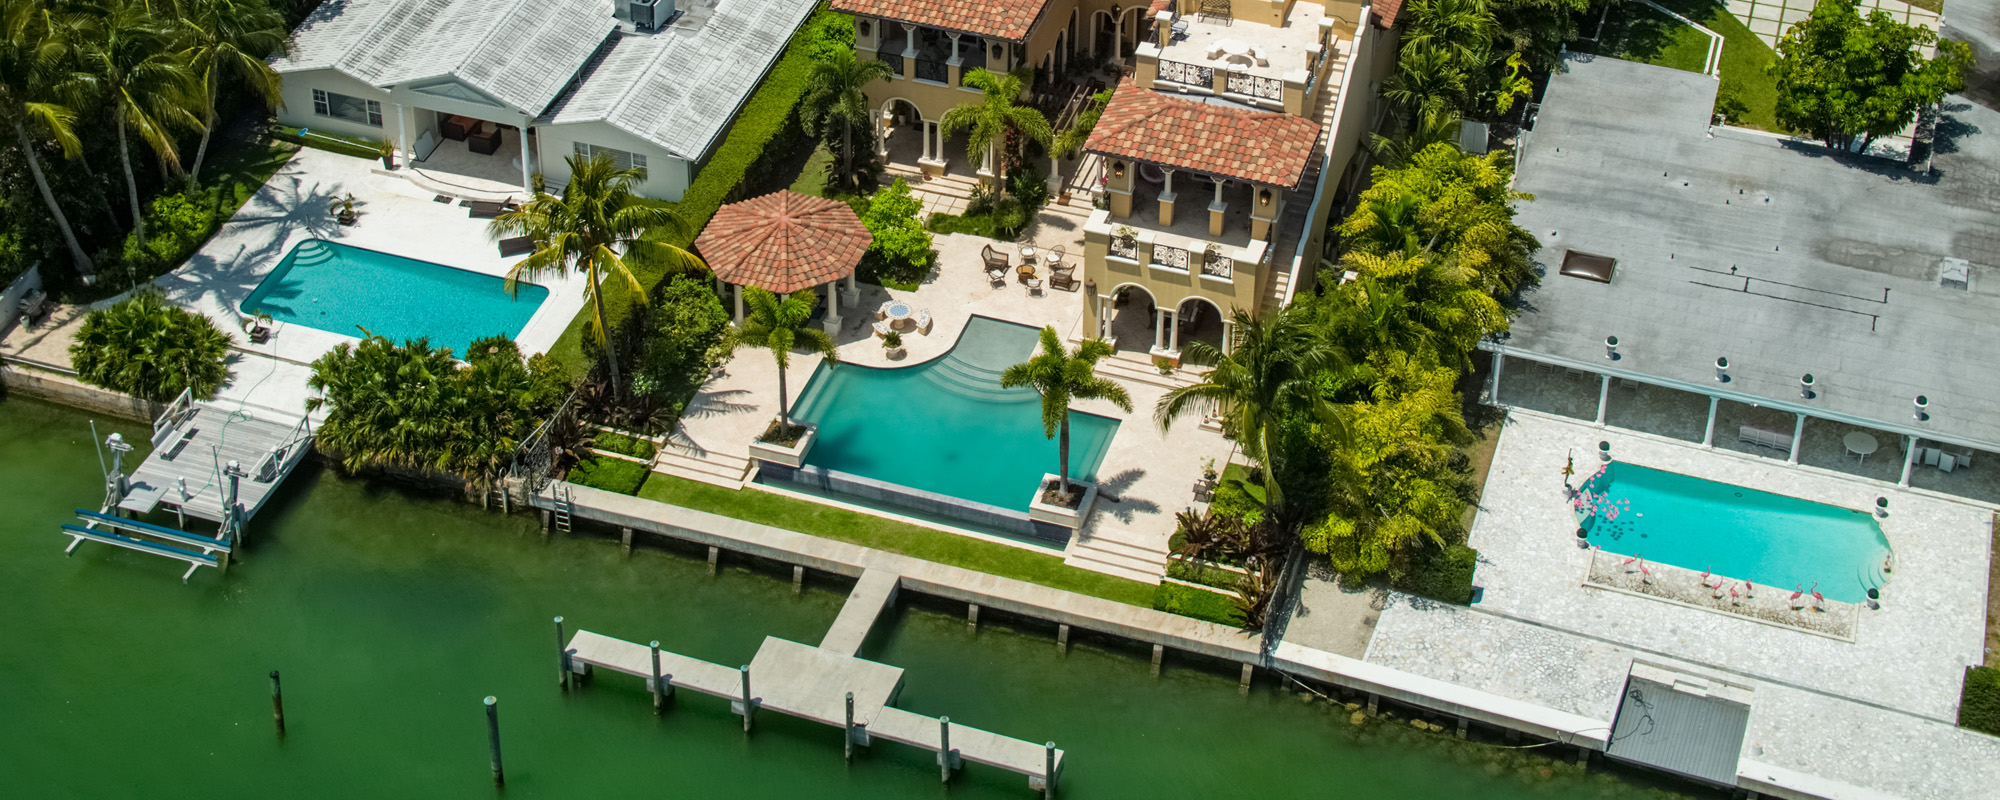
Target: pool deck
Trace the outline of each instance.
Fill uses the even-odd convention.
[[[1080,401],[1074,410],[1115,418],[1122,422],[1097,472],[1104,491],[1118,499],[1101,498],[1091,522],[1064,552],[1072,565],[1140,580],[1157,581],[1163,573],[1173,514],[1195,504],[1193,489],[1205,458],[1226,463],[1233,448],[1219,433],[1201,430],[1196,419],[1181,420],[1167,433],[1152,421],[1152,408],[1166,391],[1168,379],[1134,380],[1126,376],[1152,372],[1145,362],[1126,352],[1119,363],[1099,373],[1119,379],[1129,391],[1135,409],[1128,414],[1103,401]],[[936,237],[941,266],[935,278],[910,293],[861,283],[859,302],[842,310],[844,324],[836,338],[842,362],[885,367],[912,366],[948,353],[973,315],[1036,326],[1054,326],[1072,347],[1083,310],[1082,294],[1051,289],[1034,296],[1015,280],[995,288],[983,273],[979,250],[992,240],[952,233]],[[777,413],[776,367],[766,351],[737,351],[721,375],[696,396],[654,468],[668,474],[703,479],[696,462],[706,460],[714,471],[741,475],[750,443]],[[872,332],[873,310],[890,297],[929,311],[935,323],[930,334],[904,333],[906,358],[889,360]],[[794,353],[787,379],[794,405],[822,358]],[[1046,214],[1035,240],[1044,247],[1071,235],[1056,214]],[[1080,243],[1068,247],[1080,254]]]
[[[403,178],[373,173],[379,162],[303,148],[205,245],[181,267],[155,281],[174,302],[208,315],[235,337],[244,359],[234,370],[251,377],[272,375],[243,401],[297,414],[307,391],[298,380],[309,363],[342,342],[356,342],[359,338],[281,322],[274,325],[277,333],[266,346],[251,345],[239,334],[244,317],[236,309],[300,241],[317,238],[499,277],[518,259],[503,259],[486,232],[486,220],[469,219],[466,208],[439,202]],[[567,275],[538,281],[551,293],[516,338],[524,353],[546,352],[584,305],[581,278]],[[334,199],[353,194],[360,220],[353,226],[336,225],[330,211]]]
[[[2000,740],[1954,727],[1964,666],[1981,663],[1993,508],[1920,492],[1895,490],[1854,477],[1516,409],[1509,413],[1469,543],[1481,552],[1475,583],[1483,593],[1472,607],[1452,607],[1391,592],[1369,645],[1365,660],[1605,721],[1615,714],[1626,674],[1635,660],[1715,675],[1754,687],[1755,697],[1740,766],[1746,788],[1760,781],[1820,796],[1987,797],[2000,778]],[[1562,465],[1573,448],[1587,472],[1599,441],[1609,441],[1618,460],[1850,508],[1864,508],[1886,493],[1893,511],[1881,526],[1896,554],[1897,570],[1884,588],[1881,610],[1859,610],[1852,642],[1583,584],[1588,553],[1575,547],[1573,516],[1562,495]]]

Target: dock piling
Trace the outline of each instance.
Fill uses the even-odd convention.
[[[661,671],[660,660],[660,643],[655,640],[650,642],[652,677],[653,703],[657,715],[663,712],[665,684]]]
[[[1055,785],[1057,776],[1056,769],[1056,745],[1052,740],[1045,744],[1045,763],[1043,787],[1045,800],[1052,800],[1055,796]]]
[[[1159,644],[1155,644],[1152,649],[1151,668],[1152,676],[1157,678],[1161,675],[1164,650],[1164,645]]]
[[[853,759],[854,751],[854,694],[850,690],[845,696],[844,756],[845,760],[850,765]]]
[[[969,632],[977,633],[980,606],[976,604],[969,604],[967,620]]]
[[[558,662],[559,670],[559,685],[565,690],[571,689],[571,671],[567,646],[567,638],[564,631],[564,618],[560,616],[555,616],[554,621],[559,654]]]
[[[707,556],[708,574],[712,576],[717,574],[718,568],[719,548],[711,545],[708,548]]]
[[[1456,735],[1461,740],[1466,739],[1468,735],[1469,723],[1469,718],[1461,716],[1458,720]]]
[[[1241,667],[1239,690],[1239,694],[1247,696],[1252,682],[1254,671],[1254,665],[1246,662]]]
[[[552,515],[550,510],[545,509],[540,512],[542,535],[545,542],[550,535],[552,524]]]
[[[273,669],[269,674],[270,679],[276,732],[280,739],[284,738],[286,731],[285,716],[283,706],[279,671]]]
[[[504,786],[504,772],[502,762],[497,705],[497,699],[493,696],[486,696],[484,702],[488,725],[491,756],[491,768],[496,786]]]
[[[740,668],[742,691],[743,728],[746,735],[751,732],[754,712],[754,705],[751,690],[749,665],[742,665]]]
[[[795,595],[802,594],[803,583],[805,576],[805,567],[795,565],[792,570],[793,574],[793,591]]]
[[[1378,714],[1379,696],[1371,692],[1367,694],[1367,699],[1366,708],[1369,716],[1374,716]]]
[[[952,754],[949,737],[950,725],[948,716],[941,716],[939,720],[940,730],[940,747],[938,755],[940,770],[941,782],[949,784],[952,767]]]
[[[1068,647],[1071,628],[1070,624],[1059,624],[1057,641],[1059,653],[1065,655]]]
[[[628,527],[621,527],[621,556],[629,559],[632,551],[633,543],[633,530]]]

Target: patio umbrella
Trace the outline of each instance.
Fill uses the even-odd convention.
[[[781,295],[852,277],[857,264],[872,243],[872,236],[846,203],[786,191],[781,191],[721,207],[694,243],[720,280],[740,286],[757,286]]]

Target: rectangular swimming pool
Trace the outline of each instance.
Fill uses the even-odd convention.
[[[1028,388],[1002,389],[998,376],[1007,367],[1027,359],[1037,347],[1038,329],[975,315],[948,354],[916,366],[884,369],[853,365],[821,366],[811,379],[794,410],[798,419],[818,426],[818,440],[806,458],[807,465],[1025,513],[1040,476],[1055,470],[1059,445],[1043,435],[1039,394]],[[1119,425],[1117,420],[1086,413],[1071,412],[1071,477],[1091,481]]]
[[[1885,565],[1892,550],[1872,514],[1620,462],[1614,462],[1584,481],[1574,507],[1589,541],[1607,551],[1742,580],[1784,591],[1816,584],[1827,599],[1856,604],[1866,599],[1866,591],[1886,583]]]
[[[501,278],[318,239],[299,242],[240,306],[245,315],[262,311],[278,321],[356,337],[375,334],[397,343],[426,336],[433,346],[449,347],[462,358],[470,341],[499,334],[516,337],[550,293],[544,286],[521,283],[516,297],[508,296]]]

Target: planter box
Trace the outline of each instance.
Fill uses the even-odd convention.
[[[1044,503],[1040,500],[1045,488],[1059,481],[1059,476],[1045,473],[1031,497],[1029,516],[1033,520],[1069,528],[1073,530],[1082,528],[1089,518],[1098,494],[1098,489],[1095,483],[1071,479],[1070,484],[1084,488],[1081,500],[1075,509]]]
[[[765,442],[760,439],[751,441],[749,448],[749,454],[753,460],[758,460],[793,468],[801,467],[805,458],[815,441],[817,433],[816,428],[807,425],[807,431],[795,445],[789,447]]]

